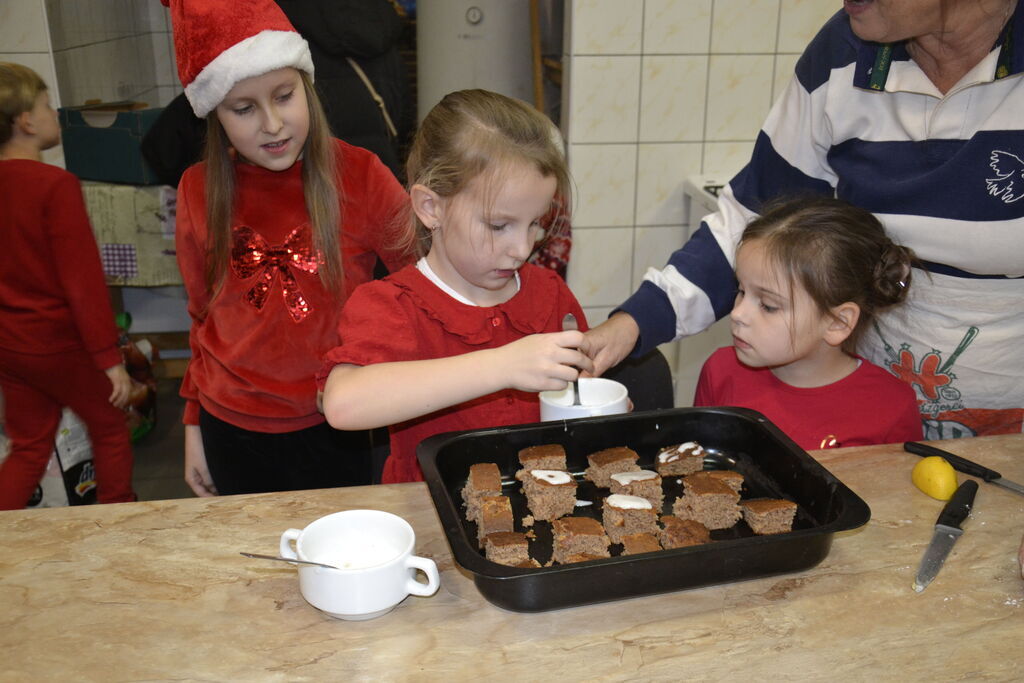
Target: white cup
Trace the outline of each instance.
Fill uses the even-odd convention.
[[[388,612],[410,595],[432,596],[439,587],[438,570],[433,560],[412,555],[416,538],[412,527],[402,518],[387,512],[374,510],[350,510],[335,513],[315,520],[303,529],[287,529],[280,538],[280,556],[292,559],[299,559],[333,565],[338,570],[301,564],[298,570],[301,594],[311,605],[333,617],[348,620],[363,620],[375,618]],[[428,582],[422,583],[416,579],[416,569],[425,573]]]
[[[573,388],[571,384],[561,391],[551,391],[539,392],[541,421],[547,421],[624,413],[629,409],[628,391],[624,385],[613,380],[602,378],[580,378],[579,386],[581,405],[573,406]]]

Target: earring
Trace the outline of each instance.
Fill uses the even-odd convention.
[[[434,231],[438,230],[440,227],[440,223],[436,223],[429,227],[429,230]]]

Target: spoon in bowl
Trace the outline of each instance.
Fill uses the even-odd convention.
[[[311,561],[268,555],[240,552],[240,554],[246,557],[257,559],[273,560],[293,563],[297,563],[310,565],[333,569],[340,569],[332,565]]]
[[[578,330],[578,324],[573,313],[569,313],[564,316],[562,323],[562,327],[563,331],[568,330]],[[580,406],[581,402],[578,379],[572,381],[573,393],[573,406]]]

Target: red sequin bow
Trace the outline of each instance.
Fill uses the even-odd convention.
[[[292,319],[299,323],[313,310],[304,296],[291,270],[292,266],[311,274],[317,274],[319,259],[312,247],[311,232],[307,224],[291,231],[282,246],[268,246],[264,238],[247,225],[234,228],[231,255],[231,269],[240,279],[247,279],[257,273],[257,280],[243,298],[258,310],[262,309],[268,297],[276,275],[280,276],[284,301]]]

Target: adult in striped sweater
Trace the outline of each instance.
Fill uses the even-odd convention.
[[[657,344],[699,332],[729,312],[737,289],[732,270],[739,236],[768,199],[805,194],[833,195],[876,214],[894,240],[914,250],[922,263],[906,306],[880,316],[859,347],[860,354],[911,384],[917,393],[927,439],[1021,432],[1024,408],[1024,246],[1024,72],[1024,12],[1015,0],[845,0],[844,6],[818,33],[797,63],[794,76],[760,131],[750,162],[721,192],[717,208],[661,271],[650,269],[639,289],[602,324],[588,333],[583,346],[600,373],[629,354],[642,354]]]

